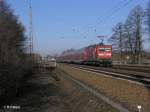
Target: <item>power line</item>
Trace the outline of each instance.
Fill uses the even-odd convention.
[[[133,0],[131,0],[126,3],[122,5],[124,6],[121,6],[116,9],[111,13],[109,14],[111,15],[109,15],[104,18],[102,19],[104,20],[99,21],[95,26],[100,23],[100,24],[105,21],[109,19],[116,13],[117,13],[130,4]]]
[[[91,28],[93,28],[97,26],[98,24],[101,25],[108,20],[112,18],[115,14],[116,13],[117,13],[130,4],[133,0],[131,0],[126,3],[117,8],[108,15],[106,17],[102,17],[104,18],[100,20],[102,21],[100,21],[95,25]]]
[[[99,24],[101,24],[105,21],[111,18],[114,14],[118,12],[122,9],[129,5],[133,0],[130,0],[128,1],[124,4],[123,5],[119,5],[120,4],[123,2],[119,2],[118,5],[120,6],[118,7],[114,7],[108,12],[107,10],[108,14],[107,12],[108,15],[102,17],[102,18],[99,22],[92,26],[93,25],[90,26],[88,30],[83,33],[86,34],[89,30],[94,28],[95,27]],[[96,29],[95,30],[96,32]]]
[[[117,2],[117,5],[116,5],[105,12],[105,14],[107,14],[114,10],[114,7],[115,9],[118,5],[119,7],[122,2],[121,0],[118,4]],[[92,25],[89,24],[83,27],[84,28]],[[101,16],[97,18],[98,20],[101,19]]]
[[[121,5],[123,1],[119,1],[121,2],[117,3],[117,5],[116,5],[105,12],[104,14],[108,14],[112,11],[117,7],[120,6],[120,3]],[[84,29],[88,27],[91,27],[93,25],[89,24],[85,26],[81,29]],[[100,18],[101,20],[102,18],[101,16],[97,18],[98,22]],[[104,16],[103,15],[103,17],[104,17]]]

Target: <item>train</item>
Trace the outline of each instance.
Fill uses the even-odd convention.
[[[74,50],[75,49],[69,50],[61,54],[57,59],[57,61],[62,62],[69,63],[73,63],[87,65],[91,65],[106,66],[110,66],[111,68],[112,64],[112,45],[105,45],[101,43],[100,44],[96,44],[85,47],[80,49]]]

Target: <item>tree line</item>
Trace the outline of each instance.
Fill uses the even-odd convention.
[[[17,91],[18,89],[25,77],[26,76],[31,74],[33,65],[33,62],[29,55],[26,52],[25,41],[26,43],[26,37],[24,32],[25,30],[23,26],[16,15],[13,12],[9,5],[4,0],[0,0],[0,92],[0,99],[5,99],[9,97],[13,94],[17,93]]]
[[[150,0],[149,1],[149,2],[146,9],[145,10],[139,5],[132,9],[125,21],[126,22],[120,22],[115,25],[112,29],[113,33],[109,40],[112,44],[114,49],[114,53],[118,53],[118,60],[121,61],[125,60],[127,57],[130,63],[138,64],[137,63],[142,63],[142,61],[144,54],[144,47],[143,45],[145,41],[149,41],[150,39]],[[147,39],[143,36],[148,35],[149,39],[148,37]]]

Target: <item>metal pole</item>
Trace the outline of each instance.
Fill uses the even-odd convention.
[[[33,51],[33,24],[32,15],[32,11],[31,0],[24,0],[27,2],[29,13],[29,38],[28,36],[29,44],[28,42],[29,46],[29,54],[32,55]]]
[[[33,52],[33,28],[32,15],[32,8],[30,4],[29,9],[29,36],[30,46],[29,44],[30,48],[30,56]]]

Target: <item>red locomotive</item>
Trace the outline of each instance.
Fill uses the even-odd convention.
[[[58,59],[58,61],[65,62],[74,63],[85,64],[96,65],[107,66],[111,66],[112,64],[112,45],[96,44],[97,45],[93,45],[77,50],[73,50],[73,49],[62,54]]]

